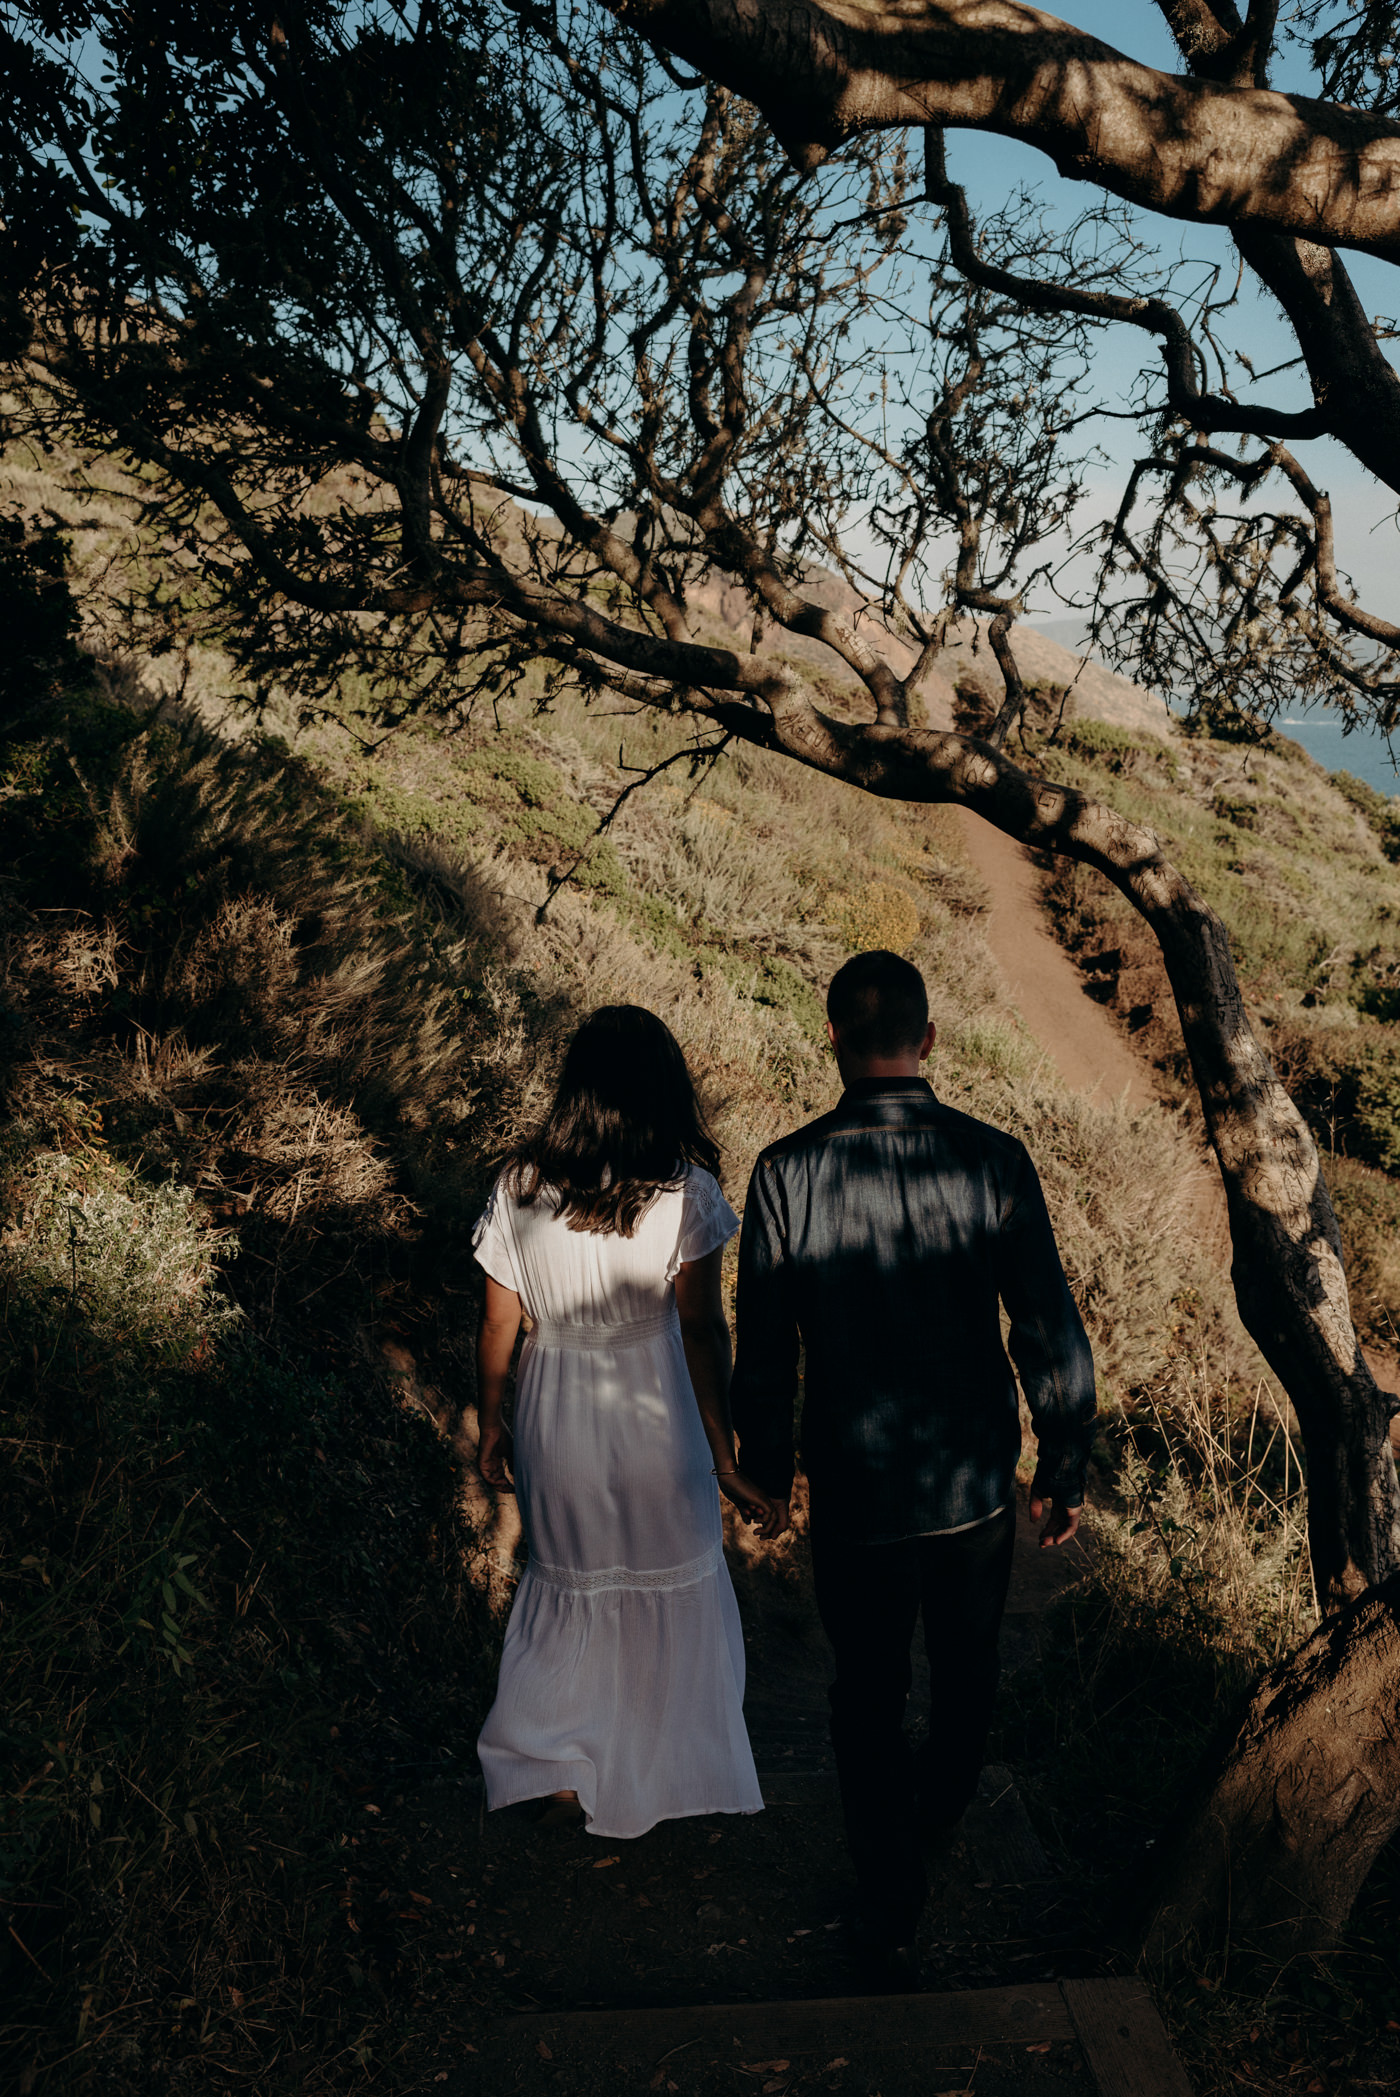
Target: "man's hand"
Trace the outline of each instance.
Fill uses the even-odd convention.
[[[761,1541],[773,1541],[788,1528],[788,1506],[786,1500],[777,1500],[766,1494],[741,1471],[727,1472],[715,1473],[722,1493],[737,1509]]]
[[[1032,1488],[1029,1504],[1029,1512],[1032,1522],[1040,1522],[1045,1516],[1045,1525],[1041,1530],[1039,1544],[1040,1549],[1053,1548],[1068,1542],[1078,1531],[1083,1504],[1074,1507],[1056,1506],[1050,1495],[1044,1495]]]

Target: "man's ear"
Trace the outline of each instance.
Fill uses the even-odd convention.
[[[825,1024],[825,1028],[828,1040],[834,1050],[837,1045],[837,1041],[836,1032],[832,1022],[828,1019]]]
[[[924,1035],[918,1052],[920,1061],[926,1059],[931,1053],[935,1044],[937,1036],[936,1024],[931,1020],[928,1025]]]

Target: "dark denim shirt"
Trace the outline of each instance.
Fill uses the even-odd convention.
[[[806,1349],[800,1451],[816,1507],[839,1492],[842,1520],[852,1541],[875,1541],[957,1528],[987,1518],[1011,1498],[1021,1440],[1015,1382],[1001,1339],[999,1299],[1010,1317],[1009,1347],[1034,1420],[1039,1447],[1037,1486],[1063,1505],[1082,1502],[1095,1406],[1094,1368],[1087,1337],[1063,1273],[1037,1173],[1018,1139],[942,1104],[923,1078],[867,1080],[850,1088],[833,1111],[764,1151],[754,1167],[742,1224],[732,1407],[744,1471],[768,1492],[785,1496],[792,1484],[799,1343]]]

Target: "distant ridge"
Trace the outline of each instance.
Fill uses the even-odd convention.
[[[1177,732],[1173,719],[1164,701],[1068,645],[1047,629],[1018,624],[1012,627],[1011,642],[1023,680],[1028,684],[1050,684],[1069,688],[1066,718],[1093,718],[1167,741]],[[959,629],[959,637],[939,656],[937,668],[950,685],[970,675],[987,684],[990,696],[1000,695],[1003,683],[986,639],[987,620],[979,620]],[[1075,635],[1074,621],[1053,622]]]
[[[1177,731],[1166,703],[1066,643],[1083,640],[1083,628],[1073,620],[1013,625],[1012,642],[1023,679],[1029,685],[1050,684],[1069,688],[1066,718],[1096,718],[1167,742]],[[955,728],[956,685],[960,682],[980,685],[989,700],[999,703],[1003,682],[986,638],[987,619],[961,621],[919,688],[931,728]],[[814,566],[802,578],[803,591],[820,605],[845,614],[856,628],[868,632],[901,676],[914,666],[915,650],[909,642],[891,632],[877,612],[833,570]],[[754,614],[751,599],[741,586],[713,576],[690,590],[690,604],[718,619],[729,635],[751,634]],[[855,685],[855,680],[821,642],[800,635],[781,634],[770,627],[767,638],[789,658],[815,670],[834,683]]]

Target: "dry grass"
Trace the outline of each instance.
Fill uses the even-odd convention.
[[[819,992],[852,937],[888,936],[925,971],[942,1033],[934,1081],[951,1102],[1021,1134],[1036,1159],[1102,1374],[1101,1549],[1060,1665],[1080,1669],[1088,1767],[1127,1750],[1145,1779],[1186,1767],[1213,1707],[1302,1621],[1296,1477],[1261,1427],[1272,1403],[1219,1280],[1194,1255],[1188,1219],[1199,1163],[1179,1116],[1096,1108],[1059,1088],[1016,1019],[977,924],[983,900],[938,812],[889,808],[754,751],[731,754],[687,787],[682,766],[628,802],[579,885],[550,892],[632,772],[674,752],[685,727],[655,716],[618,722],[575,701],[451,737],[406,732],[366,760],[333,724],[296,742],[213,736],[186,713],[148,720],[83,701],[56,735],[8,749],[0,821],[14,878],[5,893],[5,1092],[14,1119],[4,1397],[19,1462],[8,1512],[27,1540],[0,1634],[22,1690],[12,1737],[26,1781],[9,1891],[52,1919],[22,2043],[80,2089],[204,2088],[202,2044],[261,2090],[366,2087],[401,2034],[412,1955],[388,1927],[393,1861],[368,1845],[356,1789],[465,1740],[490,1689],[493,1622],[511,1587],[511,1524],[451,1467],[471,1418],[474,1293],[465,1236],[498,1154],[543,1103],[562,1041],[582,1010],[613,999],[644,1002],[670,1022],[699,1074],[737,1197],[757,1149],[834,1099]],[[1027,1764],[1069,1738],[1063,1711],[1025,1731]],[[1138,1685],[1133,1730],[1109,1711],[1119,1681]],[[1074,1809],[1043,1790],[1070,1842]],[[139,687],[125,669],[105,689],[130,701]],[[886,913],[855,926],[852,897]]]
[[[1385,1252],[1385,1234],[1400,1217],[1400,1043],[1395,1026],[1400,968],[1400,869],[1392,859],[1394,804],[1340,775],[1331,779],[1299,747],[1279,737],[1262,749],[1195,738],[1170,745],[1091,722],[1072,724],[1062,747],[1041,749],[1036,762],[1157,830],[1172,855],[1229,926],[1251,1020],[1325,1153],[1363,1338],[1389,1346],[1400,1320],[1400,1275]],[[1159,951],[1143,922],[1102,877],[1077,866],[1046,867],[1045,890],[1063,937],[1099,995],[1133,1031],[1138,1047],[1156,1061],[1165,1092],[1193,1116],[1196,1110],[1189,1068]]]
[[[50,735],[7,748],[0,814],[11,879],[3,892],[4,1232],[0,1244],[0,1394],[7,1463],[0,1500],[10,1553],[0,1587],[7,1758],[19,1774],[5,1806],[7,2069],[44,2087],[203,2090],[215,2065],[266,2090],[367,2087],[411,2003],[385,1987],[414,1961],[396,1942],[393,1860],[365,1841],[362,1800],[403,1766],[448,1767],[488,1694],[497,1619],[469,1575],[479,1553],[450,1453],[474,1320],[464,1238],[489,1168],[478,1147],[515,1123],[536,1065],[528,995],[499,960],[493,920],[421,901],[305,778],[251,746],[229,751],[192,725],[146,720],[79,699]],[[386,1378],[385,1347],[416,1373]]]

